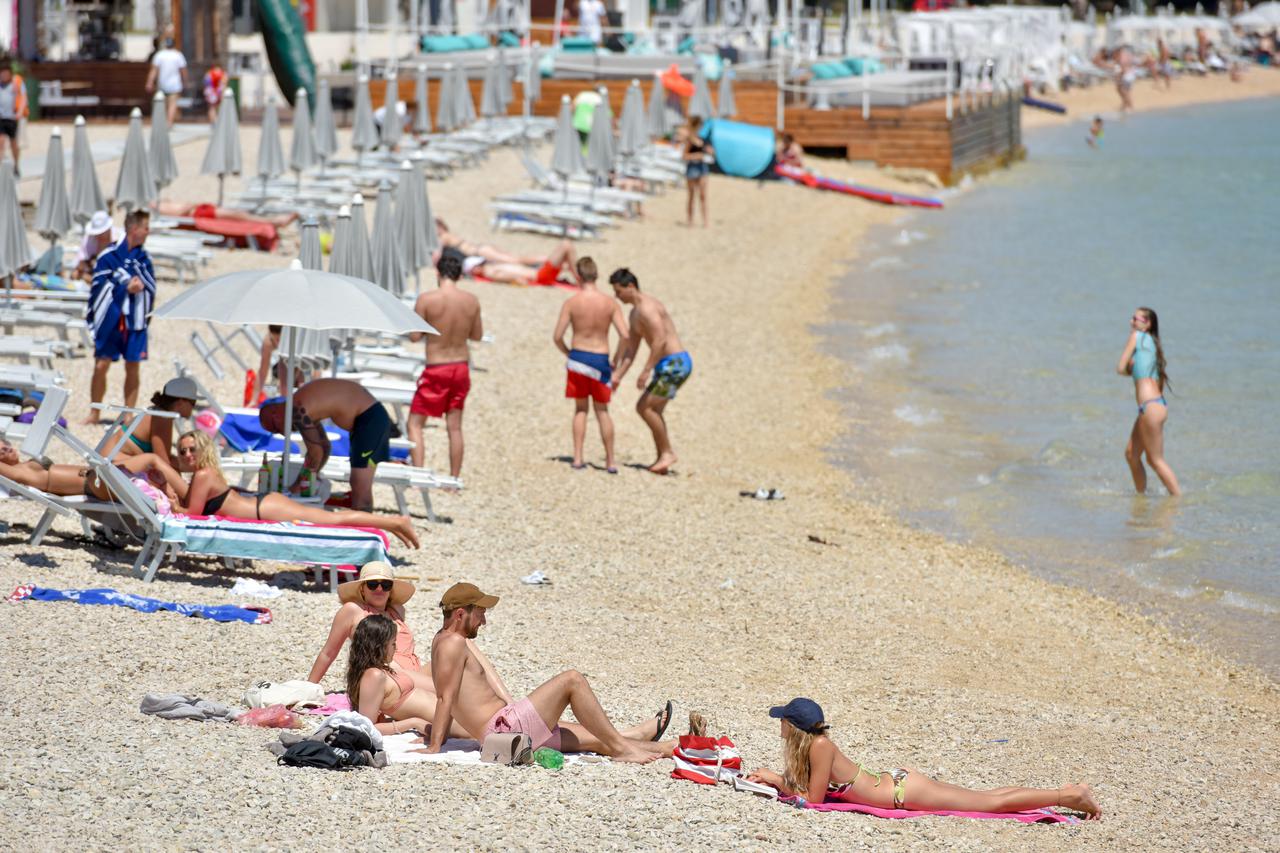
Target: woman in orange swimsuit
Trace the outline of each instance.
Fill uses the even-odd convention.
[[[797,796],[811,803],[822,803],[828,798],[885,809],[938,810],[1008,813],[1058,806],[1084,813],[1088,819],[1099,819],[1102,813],[1088,785],[1073,784],[1054,789],[1003,787],[987,790],[974,790],[939,781],[908,767],[877,772],[845,756],[827,734],[829,729],[820,706],[811,699],[796,698],[787,704],[770,708],[770,716],[781,720],[785,768],[782,774],[761,767],[748,775],[748,780],[772,786],[787,796]]]

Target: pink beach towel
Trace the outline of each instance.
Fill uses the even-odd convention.
[[[1014,813],[998,813],[940,810],[926,810],[886,809],[834,800],[829,800],[820,804],[807,803],[806,808],[821,811],[855,812],[888,819],[901,819],[925,816],[953,816],[977,819],[1011,819],[1026,823],[1079,823],[1080,819],[1048,808]],[[783,802],[794,802],[793,798],[783,798]]]

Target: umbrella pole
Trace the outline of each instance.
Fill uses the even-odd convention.
[[[294,378],[296,367],[296,329],[288,326],[288,347],[285,404],[285,438],[283,451],[280,486],[280,491],[287,491],[292,484],[290,477],[290,460],[292,440],[293,416]]]
[[[221,207],[224,199],[224,186],[225,174],[219,174],[218,179],[218,206]]]

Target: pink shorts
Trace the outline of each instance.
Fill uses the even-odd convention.
[[[534,750],[545,746],[557,750],[561,750],[561,727],[549,729],[527,697],[500,709],[486,724],[483,734],[486,738],[490,734],[515,732],[529,735]]]

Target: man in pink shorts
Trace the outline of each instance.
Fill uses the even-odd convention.
[[[575,670],[564,671],[535,689],[524,699],[514,702],[498,679],[490,678],[478,651],[468,643],[486,623],[486,611],[497,605],[499,597],[485,594],[473,584],[459,582],[448,589],[440,601],[444,624],[433,638],[431,650],[432,679],[439,694],[427,752],[439,752],[454,720],[479,741],[492,733],[519,732],[529,736],[534,749],[545,746],[562,751],[590,751],[606,754],[620,761],[647,763],[672,753],[674,741],[660,742],[672,715],[671,702],[651,720],[621,732],[614,727],[585,678]],[[571,706],[579,724],[560,722],[563,712]]]
[[[410,339],[417,341],[425,337],[426,363],[410,408],[408,435],[412,442],[411,461],[415,467],[423,467],[425,455],[423,428],[427,417],[444,417],[449,439],[450,474],[454,477],[460,476],[464,451],[462,420],[464,404],[471,386],[469,371],[469,342],[482,340],[483,332],[480,304],[475,296],[460,289],[457,285],[462,275],[462,265],[454,255],[446,252],[437,263],[439,286],[436,291],[423,293],[417,299],[414,310],[439,334],[413,333]]]

